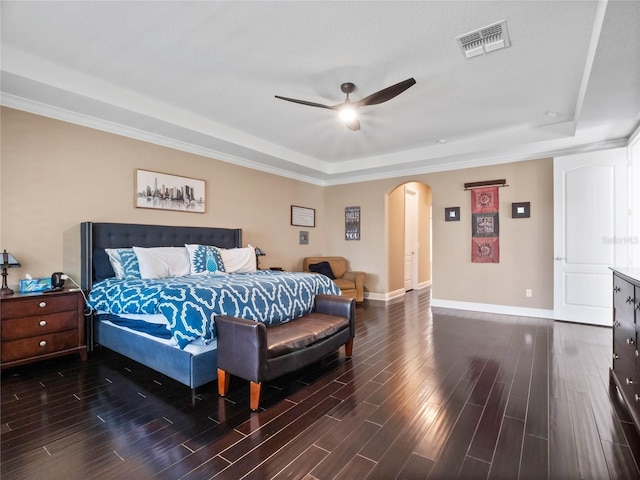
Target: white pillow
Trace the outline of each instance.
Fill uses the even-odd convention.
[[[190,266],[188,254],[184,247],[162,247],[146,248],[133,246],[133,249],[138,259],[141,278],[145,279],[162,278],[185,276],[190,273]]]
[[[250,245],[248,247],[228,249],[219,249],[221,254],[225,269],[227,273],[249,272],[253,272],[257,270],[256,263],[255,248]]]
[[[119,254],[118,249],[112,248],[106,248],[105,251],[107,254],[117,279],[122,279],[125,277],[124,268]]]

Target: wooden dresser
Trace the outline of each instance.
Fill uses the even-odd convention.
[[[22,294],[16,292],[12,295],[0,297],[0,307],[1,369],[78,352],[83,362],[87,357],[87,350],[85,340],[84,299],[80,291],[63,290],[59,292]]]
[[[618,388],[622,395],[636,427],[640,432],[640,366],[638,342],[640,338],[640,269],[613,268],[613,366],[610,373],[611,380]]]

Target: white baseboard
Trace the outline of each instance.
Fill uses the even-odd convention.
[[[431,299],[431,305],[437,307],[474,311],[496,314],[501,314],[553,319],[554,317],[554,311],[552,310],[512,306],[487,304],[435,299]]]
[[[406,293],[404,289],[400,289],[398,290],[385,293],[387,294],[377,293],[365,292],[364,297],[370,300],[382,301],[387,302],[396,300],[403,297]],[[422,290],[431,287],[432,283],[431,281],[427,281],[418,284],[417,290]]]
[[[453,309],[473,311],[496,314],[513,315],[540,318],[554,319],[554,310],[532,308],[500,305],[435,299],[431,299],[431,305],[435,307],[449,308]],[[371,300],[385,302],[392,302],[403,298],[406,293],[403,288],[395,291],[384,294],[367,292],[364,298]],[[427,288],[431,285],[430,281],[418,286],[418,291]]]
[[[387,302],[400,298],[404,296],[405,292],[404,290],[396,290],[398,291],[383,293],[377,293],[367,292],[363,295],[366,299],[371,300]]]

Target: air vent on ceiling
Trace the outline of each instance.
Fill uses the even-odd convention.
[[[506,25],[506,20],[498,22],[460,36],[456,37],[458,43],[465,58],[470,58],[511,46]]]

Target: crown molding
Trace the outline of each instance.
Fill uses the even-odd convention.
[[[318,171],[318,174],[327,178],[320,178],[250,160],[234,155],[130,127],[117,123],[27,99],[4,92],[0,98],[1,105],[58,120],[190,153],[275,175],[319,186],[332,186],[427,174],[455,170],[538,159],[628,146],[630,138],[624,138],[558,148],[533,150],[530,146],[514,147],[509,152],[499,151],[475,152],[446,157],[426,160],[419,165],[409,168],[396,168],[380,167],[375,171],[348,171],[331,174]],[[640,135],[640,129],[633,134],[634,139]]]

